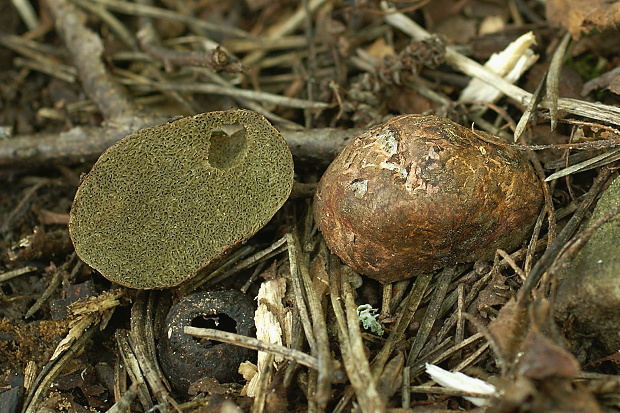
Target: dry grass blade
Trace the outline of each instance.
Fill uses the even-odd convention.
[[[250,37],[248,33],[233,26],[217,24],[189,16],[185,16],[180,13],[169,10],[151,6],[144,5],[132,2],[117,0],[94,0],[99,4],[110,9],[118,11],[122,13],[139,16],[143,16],[160,19],[168,19],[185,23],[192,27],[205,31],[228,34],[237,37],[245,38]]]
[[[375,380],[370,371],[368,361],[365,357],[356,309],[351,292],[349,281],[344,278],[340,268],[340,264],[337,259],[331,261],[330,270],[331,302],[336,318],[341,355],[349,380],[354,390],[361,410],[365,413],[384,412],[385,408],[384,402],[378,392],[375,384]],[[344,301],[345,308],[341,307]]]
[[[80,79],[90,97],[95,101],[106,119],[124,118],[136,116],[138,111],[126,93],[108,73],[100,58],[103,51],[103,45],[100,37],[85,26],[75,9],[75,5],[66,0],[50,0],[49,4],[56,16],[56,24],[58,29],[64,36],[65,43],[73,55],[73,60],[76,65]]]
[[[439,276],[433,292],[430,301],[423,318],[419,329],[413,342],[407,360],[407,366],[411,367],[416,361],[424,345],[430,334],[432,328],[438,317],[449,286],[452,279],[458,271],[458,267],[452,267],[443,270]]]
[[[118,350],[124,365],[124,369],[127,372],[122,374],[127,374],[130,378],[132,382],[132,385],[137,385],[138,398],[142,406],[145,411],[153,407],[152,398],[140,368],[138,359],[129,342],[129,333],[125,330],[117,330],[117,333],[115,334]]]
[[[322,102],[316,102],[295,98],[291,98],[266,92],[249,90],[211,84],[195,83],[171,83],[153,82],[145,83],[126,80],[124,84],[133,86],[136,90],[149,91],[166,91],[193,92],[222,95],[251,100],[271,104],[295,108],[310,109],[324,109],[330,107],[330,105]]]
[[[154,293],[146,293],[142,292],[132,306],[132,312],[130,321],[131,327],[128,338],[128,342],[136,357],[139,367],[152,391],[159,403],[169,407],[176,411],[180,411],[178,405],[170,395],[169,392],[170,387],[166,380],[157,360],[153,329]],[[144,299],[147,294],[148,298]]]
[[[546,91],[546,95],[550,101],[549,106],[551,122],[551,128],[552,132],[556,128],[558,113],[558,93],[560,81],[562,65],[563,65],[566,53],[571,37],[570,33],[567,32],[564,36],[553,55],[549,68],[546,84],[547,86]]]
[[[294,14],[290,16],[280,25],[274,28],[267,36],[266,42],[278,39],[291,33],[302,24],[305,20],[311,18],[307,15],[313,13],[327,1],[325,0],[309,0],[306,8],[302,1],[302,3]],[[256,64],[263,57],[264,52],[259,50],[247,56],[243,59],[243,64],[248,66]]]
[[[376,379],[380,376],[387,361],[393,350],[396,343],[402,339],[407,328],[410,324],[418,308],[424,297],[433,275],[432,273],[426,273],[418,275],[415,280],[413,285],[409,293],[405,299],[403,308],[400,313],[395,325],[384,345],[373,361],[372,366],[373,374]]]
[[[97,315],[89,315],[81,318],[79,322],[75,324],[67,337],[59,345],[57,350],[64,346],[56,358],[48,362],[40,372],[30,388],[24,403],[23,413],[34,413],[39,411],[39,404],[49,390],[53,382],[58,376],[85,346],[89,342],[90,338],[97,329],[92,326],[97,323],[98,318]],[[66,342],[65,340],[72,337],[69,346],[65,346]]]
[[[127,390],[117,402],[108,409],[105,413],[122,413],[129,412],[132,404],[138,395],[138,390],[139,384],[135,381]]]
[[[30,266],[26,266],[24,267],[18,268],[14,270],[4,272],[0,274],[0,283],[4,282],[24,274],[37,270],[37,267]]]
[[[311,346],[312,352],[318,359],[319,365],[315,396],[314,400],[318,405],[320,412],[324,410],[331,397],[331,376],[333,362],[332,361],[325,318],[319,298],[310,277],[306,259],[302,254],[302,249],[296,231],[293,227],[293,231],[286,236],[289,254],[289,261],[295,262],[296,272],[291,266],[291,276],[294,285],[297,285],[296,290],[301,290],[299,295],[296,291],[297,302],[305,299],[309,310],[312,321],[311,326],[311,334],[314,338],[315,347]],[[299,277],[299,281],[294,280]]]
[[[545,178],[545,181],[549,182],[575,173],[589,170],[609,164],[620,159],[620,149],[616,148],[602,154],[593,157],[584,161],[560,170],[552,174]]]
[[[525,308],[532,298],[531,293],[534,289],[555,258],[573,234],[600,193],[611,174],[609,169],[605,168],[601,172],[592,185],[588,193],[566,225],[532,268],[525,282],[518,292],[517,299],[519,305]]]
[[[544,96],[544,86],[546,82],[547,77],[545,76],[539,83],[536,89],[533,94],[532,99],[530,99],[520,119],[515,128],[514,133],[513,141],[517,142],[525,130],[532,115]]]

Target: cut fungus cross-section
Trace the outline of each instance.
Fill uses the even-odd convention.
[[[261,115],[247,110],[232,110],[195,115],[165,124],[143,129],[125,137],[104,152],[78,188],[70,215],[69,230],[78,256],[86,263],[114,282],[133,288],[149,289],[173,287],[192,277],[254,234],[268,222],[289,197],[293,182],[293,163],[291,154],[281,134]],[[223,130],[234,124],[241,125],[241,129],[229,135]]]

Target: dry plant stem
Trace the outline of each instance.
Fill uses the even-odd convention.
[[[177,21],[184,23],[202,32],[207,31],[229,35],[234,37],[247,38],[251,37],[248,33],[234,26],[214,23],[206,21],[202,19],[187,16],[177,12],[160,8],[138,4],[130,1],[112,0],[94,0],[95,2],[108,8],[125,14]]]
[[[276,123],[281,126],[292,130],[296,130],[300,129],[300,125],[287,119],[275,114],[264,107],[261,102],[237,97],[233,98],[239,103],[240,107],[242,107],[253,110],[261,114],[271,121]],[[191,70],[204,76],[209,80],[208,81],[215,83],[223,87],[233,88],[234,86],[228,81],[218,74],[211,70],[206,68],[195,67]]]
[[[2,223],[0,227],[0,233],[4,235],[8,232],[11,227],[12,223],[15,222],[16,218],[22,214],[25,210],[29,200],[31,198],[35,195],[36,191],[44,186],[53,182],[48,179],[41,179],[41,180],[26,190],[25,191],[23,196],[17,204],[5,218]]]
[[[442,354],[454,347],[454,341],[453,337],[449,337],[440,343],[436,340],[433,341],[432,345],[428,345],[425,349],[426,351],[419,356],[418,359],[414,365],[406,369],[408,371],[409,377],[415,378],[424,373],[426,363],[436,364],[433,362]]]
[[[463,342],[465,334],[464,327],[464,319],[463,314],[465,311],[465,287],[462,283],[457,286],[457,317],[455,337],[455,341],[457,344]]]
[[[190,96],[186,97],[182,94],[178,92],[174,91],[164,91],[162,94],[165,99],[169,99],[177,101],[181,107],[185,109],[189,113],[198,113],[199,111],[191,101],[192,97]],[[151,65],[145,68],[145,73],[151,76],[160,82],[165,82],[167,81],[164,75],[159,68],[154,65]]]
[[[174,409],[179,410],[177,405],[169,394],[170,387],[157,361],[153,328],[154,318],[154,297],[156,293],[152,291],[140,291],[132,307],[131,312],[129,342],[137,358],[138,364],[153,392],[160,403],[164,403],[170,406]]]
[[[562,169],[548,176],[545,181],[549,182],[575,173],[589,170],[598,167],[603,166],[620,159],[620,148],[615,148],[608,151],[580,162]]]
[[[571,37],[570,32],[566,32],[562,40],[555,51],[552,58],[548,71],[546,86],[546,95],[550,101],[549,106],[551,122],[551,131],[555,130],[557,124],[558,112],[558,93],[561,74],[561,69],[564,63],[566,53]]]
[[[105,413],[123,413],[131,411],[131,405],[138,395],[138,383],[133,383],[115,404],[110,407]]]
[[[579,225],[584,218],[586,213],[594,203],[611,174],[610,168],[604,168],[593,183],[590,189],[575,212],[566,225],[532,268],[522,287],[518,291],[516,296],[518,305],[523,309],[525,308],[532,298],[531,293],[536,287],[541,278],[551,265]]]
[[[113,399],[117,401],[121,399],[123,395],[126,391],[128,387],[127,384],[127,379],[126,366],[120,353],[121,352],[117,352],[115,361],[114,366],[114,385],[112,390],[113,394]],[[133,386],[135,384],[137,387],[138,383],[136,382],[131,385]],[[120,347],[117,343],[117,347],[120,348]]]
[[[541,101],[544,94],[544,85],[546,84],[547,74],[545,74],[538,85],[531,98],[525,107],[524,111],[514,131],[513,141],[517,142],[525,131],[529,123],[531,117]],[[557,101],[556,106],[557,108]]]
[[[103,51],[103,45],[101,39],[84,25],[84,19],[73,4],[66,0],[49,0],[48,2],[55,15],[57,29],[62,36],[67,48],[70,52],[85,92],[97,104],[105,119],[109,120],[125,118],[133,118],[138,112],[124,91],[108,73],[101,60],[101,55]]]
[[[168,391],[162,381],[159,369],[154,367],[154,361],[148,358],[145,352],[144,344],[134,340],[130,332],[128,339],[129,343],[135,354],[140,368],[157,401],[161,404],[172,407],[174,411],[181,412],[173,398],[169,395]]]
[[[184,282],[177,287],[177,294],[180,296],[185,296],[211,280],[224,274],[232,274],[230,270],[232,266],[236,264],[240,260],[246,257],[253,251],[253,247],[247,245],[232,253],[228,259],[219,267],[211,272],[202,273]]]
[[[303,352],[253,338],[214,329],[206,329],[187,326],[183,329],[185,333],[195,337],[219,341],[230,344],[259,351],[270,353],[281,356],[287,360],[293,361],[309,368],[319,370],[319,362],[316,358]]]
[[[29,1],[23,0],[12,0],[12,4],[20,15],[21,18],[26,25],[30,31],[35,30],[39,24],[39,20],[34,9],[32,5]]]
[[[167,71],[171,71],[174,67],[191,66],[201,66],[208,67],[216,71],[234,71],[238,72],[242,70],[241,66],[230,60],[227,54],[218,46],[207,52],[180,52],[163,47],[160,43],[150,17],[146,16],[142,16],[139,21],[141,29],[138,31],[137,35],[141,48],[154,59],[158,61],[162,61]],[[148,0],[140,0],[136,2],[145,6],[152,7],[152,1]]]
[[[8,34],[0,34],[0,44],[18,53],[26,59],[21,59],[22,64],[69,83],[75,83],[77,73],[74,66],[62,64],[57,59],[56,53],[41,45],[31,40],[27,40],[22,37]],[[20,62],[17,57],[14,64],[18,65]]]
[[[138,46],[133,34],[125,26],[116,16],[111,13],[100,4],[93,3],[89,0],[71,0],[76,4],[92,13],[102,19],[102,20],[119,39],[128,47],[133,50],[138,50]]]
[[[527,247],[525,259],[523,265],[524,280],[531,270],[532,266],[535,261],[535,254],[539,241],[545,218],[547,218],[548,225],[547,240],[547,247],[549,244],[549,240],[554,238],[554,236],[556,229],[556,216],[553,207],[550,192],[548,186],[544,184],[543,189],[545,200],[545,207],[542,208],[538,216],[531,235],[530,241]]]
[[[97,329],[95,324],[98,323],[96,315],[89,315],[82,318],[78,324],[73,327],[81,332],[68,348],[64,349],[60,356],[46,363],[41,371],[38,375],[29,391],[24,403],[23,413],[34,413],[39,411],[39,405],[55,379],[60,373],[84,347],[90,338]]]
[[[379,353],[375,357],[372,363],[373,377],[378,378],[381,374],[395,346],[402,338],[407,328],[410,324],[423,298],[432,278],[433,273],[425,273],[417,276],[411,289],[405,300],[405,304],[402,311],[399,315],[394,327]]]
[[[265,103],[303,109],[326,109],[332,105],[325,103],[287,97],[266,92],[250,90],[212,84],[196,83],[168,83],[156,82],[146,83],[125,81],[125,84],[131,84],[136,90],[147,91],[174,91],[222,95],[252,100]]]
[[[260,381],[257,387],[256,396],[252,405],[251,413],[263,413],[265,410],[266,400],[268,392],[268,387],[271,382],[273,378],[273,369],[274,357],[272,353],[269,353],[266,358],[264,363],[263,368],[260,372]]]
[[[476,362],[481,355],[491,346],[490,342],[485,343],[478,349],[468,357],[460,362],[454,369],[454,371],[461,371],[465,369],[469,366]]]
[[[319,364],[315,400],[320,410],[324,410],[331,396],[331,372],[332,362],[325,319],[320,302],[313,285],[295,228],[287,234],[286,238],[291,266],[291,278],[296,298],[296,304],[301,305],[300,314],[309,309],[310,316],[312,320],[310,324],[310,331],[306,331],[306,336],[311,335],[314,340],[314,346],[311,345],[312,354],[317,357]],[[301,319],[307,318],[307,314]],[[293,267],[296,267],[296,272]]]
[[[74,83],[76,79],[75,75],[67,74],[59,70],[58,65],[47,65],[36,60],[28,60],[18,57],[13,60],[14,65],[17,67],[24,67],[29,69],[33,71],[37,71],[46,74],[50,76],[61,80],[68,83]]]
[[[286,242],[286,237],[282,237],[270,246],[261,250],[246,258],[241,260],[229,269],[220,273],[220,274],[209,278],[208,282],[204,283],[208,285],[215,285],[234,274],[252,266],[263,263],[287,249]]]
[[[363,389],[366,400],[359,400],[368,403],[367,412],[381,412],[386,411],[385,402],[377,390],[376,386],[376,382],[372,374],[368,360],[366,357],[365,348],[361,334],[360,323],[357,313],[357,306],[354,300],[353,288],[348,280],[341,277],[341,284],[344,297],[345,308],[350,346],[352,352],[352,356],[356,363],[356,368],[358,373],[363,381]],[[361,395],[357,393],[358,401]]]
[[[413,342],[408,356],[406,366],[411,367],[417,359],[430,334],[432,328],[439,315],[442,304],[445,298],[451,281],[453,277],[458,270],[458,265],[444,269],[441,273],[438,279],[430,301],[420,325],[420,327]]]
[[[117,330],[116,334],[115,334],[118,350],[122,358],[126,371],[133,383],[138,385],[138,397],[144,410],[147,411],[153,407],[152,398],[141,371],[137,357],[133,351],[129,342],[129,336],[127,330]]]
[[[438,364],[443,361],[447,359],[456,353],[473,343],[484,337],[481,333],[477,333],[458,343],[442,352],[438,355],[433,358],[428,362],[431,364]],[[423,372],[425,367],[424,364],[419,364],[412,367],[411,370],[411,377],[417,377]],[[486,342],[483,346],[487,346]]]
[[[291,278],[291,283],[293,288],[293,292],[296,299],[296,307],[298,311],[305,336],[311,349],[315,352],[316,346],[316,341],[314,336],[312,333],[312,327],[309,312],[304,297],[303,288],[301,284],[301,281],[298,275],[298,269],[297,267],[298,263],[297,250],[293,247],[292,249],[293,239],[290,233],[286,235],[289,254],[289,259]]]
[[[6,140],[0,147],[0,168],[17,167],[15,168],[34,167],[56,163],[73,164],[95,159],[105,150],[121,138],[141,128],[163,123],[165,118],[134,118],[132,124],[120,124],[104,126],[100,128],[84,127],[77,127],[59,134],[47,134],[25,135]]]
[[[25,319],[32,317],[47,301],[61,284],[63,275],[66,275],[66,269],[75,262],[77,256],[74,251],[71,255],[68,261],[62,265],[57,269],[47,287],[41,295],[29,309],[24,316]],[[70,278],[74,278],[82,266],[82,262],[78,261],[71,272]]]
[[[342,279],[341,262],[334,256],[330,256],[330,296],[332,307],[336,317],[336,321],[342,359],[349,380],[357,398],[362,412],[380,412],[385,411],[385,407],[377,391],[374,378],[370,374],[370,369],[366,372],[364,368],[367,363],[363,347],[358,355],[356,352],[351,335],[352,326],[349,326],[347,298],[342,296],[344,292],[344,284],[349,282]],[[361,343],[361,334],[359,330],[359,321],[355,310],[354,323],[357,328],[358,339],[356,343]],[[340,411],[344,410],[344,405],[340,402],[335,411]],[[347,308],[346,313],[342,306],[343,300]]]
[[[498,75],[490,71],[478,63],[457,52],[454,48],[450,46],[446,48],[445,60],[456,69],[471,77],[477,78],[495,87],[509,97],[522,104],[527,104],[532,98],[532,94],[508,82]],[[566,98],[558,98],[557,108],[573,114],[614,124],[620,126],[620,108],[602,104]],[[424,39],[432,35],[403,14],[397,12],[388,6],[386,2],[382,2],[382,9],[388,13],[384,16],[387,23],[416,39]],[[548,99],[541,101],[541,106],[549,109],[553,103]]]
[[[268,33],[265,39],[266,43],[273,40],[281,38],[293,32],[307,19],[311,18],[309,14],[313,13],[328,0],[310,0],[305,8],[303,2],[292,16],[288,16],[282,24],[276,27]],[[251,66],[257,63],[264,56],[264,52],[259,50],[250,54],[243,59],[243,64],[247,66]]]
[[[20,268],[2,273],[1,275],[0,273],[0,283],[10,280],[24,274],[37,270],[37,267],[31,266],[26,266],[21,268]]]
[[[518,275],[522,282],[525,280],[526,276],[524,270],[521,269],[507,252],[503,250],[499,249],[498,248],[497,253],[497,254],[503,258],[517,275]]]
[[[391,284],[386,284],[382,286],[382,295],[381,314],[389,314],[390,312],[390,300],[392,296],[393,283],[389,283]]]
[[[164,123],[167,119],[159,117],[139,117],[134,119],[132,124],[107,125],[99,128],[93,127],[76,127],[69,131],[56,134],[45,134],[21,135],[5,140],[0,147],[0,169],[15,168],[34,168],[55,163],[72,164],[96,160],[99,155],[121,138],[141,128]],[[299,162],[311,165],[326,166],[340,151],[345,145],[359,133],[358,129],[343,130],[327,128],[301,131],[281,130],[294,156]]]
[[[152,26],[150,27],[143,27],[137,34],[141,47],[145,52],[155,60],[163,62],[166,70],[171,70],[175,67],[190,66],[201,66],[210,68],[216,71],[242,71],[240,66],[236,67],[224,51],[219,48],[217,48],[204,52],[180,52],[163,47],[156,38],[155,32]]]
[[[503,377],[507,375],[510,363],[513,363],[513,360],[506,360],[504,357],[500,347],[494,337],[490,332],[478,319],[471,315],[465,312],[464,316],[476,329],[479,333],[483,335],[492,349],[495,356],[496,364],[499,368]]]

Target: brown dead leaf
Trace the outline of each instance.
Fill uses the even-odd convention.
[[[582,34],[587,34],[595,30],[601,31],[610,28],[615,28],[620,21],[620,2],[610,2],[606,0],[548,0],[546,11],[547,19],[551,24],[568,29],[574,39],[580,38]]]
[[[538,392],[529,404],[531,413],[576,413],[580,412],[599,413],[603,410],[592,393],[586,386],[581,383],[574,383],[570,380],[559,378],[549,379],[538,382]]]
[[[535,329],[531,329],[524,343],[523,350],[523,355],[519,360],[517,367],[518,374],[533,379],[545,379],[552,377],[574,378],[578,376],[580,371],[580,367],[578,362],[572,355]]]
[[[516,355],[520,350],[523,337],[528,325],[527,312],[520,307],[513,298],[508,301],[501,309],[498,316],[489,325],[489,331],[495,340],[503,358],[509,363],[516,359]]]
[[[620,68],[616,68],[612,70],[605,73],[600,76],[589,81],[583,86],[582,93],[583,97],[587,95],[592,91],[596,89],[607,89],[615,94],[620,95]]]

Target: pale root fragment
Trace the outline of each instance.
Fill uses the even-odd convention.
[[[532,51],[531,46],[536,45],[536,39],[532,31],[524,34],[507,46],[502,52],[493,54],[484,65],[487,68],[502,77],[507,81],[513,84],[537,61],[539,56]],[[467,87],[461,92],[460,101],[471,100],[469,101],[495,102],[504,94],[495,87],[478,79],[472,79]]]

